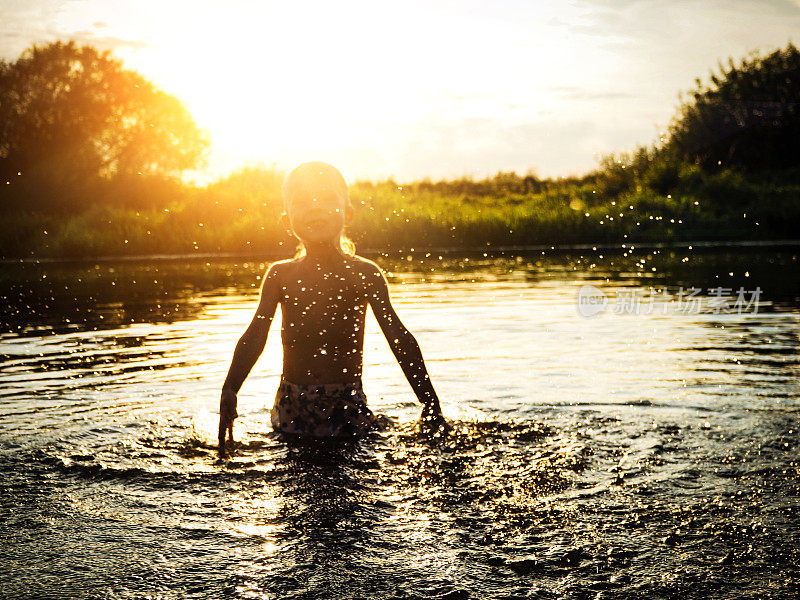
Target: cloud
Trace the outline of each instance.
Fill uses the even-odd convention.
[[[638,98],[637,94],[625,91],[598,91],[587,89],[577,86],[572,86],[563,85],[559,86],[550,86],[543,89],[558,94],[561,99],[573,101],[593,101],[604,100],[633,99]]]
[[[554,176],[586,173],[596,167],[599,156],[613,152],[632,148],[631,140],[641,137],[639,123],[628,123],[624,120],[613,122],[581,117],[570,120],[547,119],[536,121],[523,121],[502,125],[489,116],[447,120],[433,120],[409,126],[410,136],[382,156],[388,162],[374,165],[374,172],[395,176],[402,181],[426,176],[439,177],[454,177],[466,175],[481,177],[501,171],[514,170],[521,174],[531,170],[542,176]],[[639,143],[648,143],[652,139],[640,139]]]
[[[102,31],[108,28],[107,22],[95,20],[90,28],[86,27],[80,29],[59,27],[55,17],[64,7],[63,3],[51,0],[41,0],[37,2],[11,2],[0,8],[0,58],[15,60],[27,48],[35,44],[44,44],[59,40],[73,40],[81,44],[89,44],[102,50],[137,49],[147,47],[146,43],[136,39],[111,35]]]
[[[73,40],[81,45],[90,45],[101,50],[109,50],[113,51],[124,48],[140,49],[148,47],[147,43],[141,41],[122,38],[114,36],[107,36],[98,35],[91,31],[82,30],[69,33],[52,30],[43,30],[33,38],[28,32],[11,32],[3,34],[4,42],[0,46],[0,56],[12,61],[16,60],[23,51],[35,44],[45,44],[57,41],[68,41]]]
[[[749,40],[751,47],[764,42],[766,38],[774,40],[776,31],[784,31],[790,35],[800,24],[800,0],[708,0],[701,3],[683,0],[580,0],[579,5],[586,9],[586,22],[569,26],[574,31],[587,34],[601,34],[613,41],[648,42],[647,46],[670,47],[679,56],[684,48],[691,49],[706,45],[717,45],[722,40],[730,47],[730,40]]]
[[[69,33],[57,32],[52,32],[53,39],[69,40],[73,40],[81,44],[94,46],[102,50],[114,50],[124,48],[139,49],[149,47],[148,43],[138,40],[130,39],[107,35],[98,35],[95,31],[89,30],[80,30]]]

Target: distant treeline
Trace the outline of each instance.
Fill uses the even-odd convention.
[[[700,81],[681,106],[665,138],[652,146],[603,158],[595,171],[580,177],[552,179],[506,172],[480,180],[354,182],[350,189],[356,215],[349,232],[360,247],[392,251],[440,247],[487,248],[518,245],[717,239],[797,238],[800,207],[800,54],[792,44],[763,57],[753,56],[712,73],[709,85]],[[201,165],[208,143],[183,106],[104,53],[68,42],[29,49],[16,63],[0,63],[0,253],[4,258],[203,253],[290,254],[295,242],[279,225],[281,172],[265,167],[247,167],[205,187],[186,185],[178,177],[183,170]]]

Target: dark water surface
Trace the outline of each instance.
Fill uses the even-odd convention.
[[[366,336],[364,386],[372,409],[394,420],[388,430],[354,444],[290,446],[270,433],[269,412],[280,376],[279,318],[275,322],[264,354],[240,393],[239,448],[231,460],[220,462],[213,451],[219,393],[235,342],[252,316],[265,263],[230,259],[0,265],[0,350],[0,598],[789,598],[800,589],[800,518],[798,454],[800,402],[800,273],[797,247],[782,248],[588,251],[560,254],[383,257],[397,311],[419,341],[454,434],[439,444],[426,441],[417,434],[418,404],[371,316]],[[757,312],[711,308],[709,288],[762,289]],[[577,309],[578,290],[591,283],[610,299],[606,312],[587,319]],[[648,293],[653,287],[661,303],[623,311],[622,297]],[[680,288],[703,287],[702,310],[688,309]]]

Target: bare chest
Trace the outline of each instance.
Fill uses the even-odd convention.
[[[281,306],[283,317],[282,329],[284,340],[288,342],[324,338],[334,341],[338,338],[350,338],[363,328],[367,299],[363,282],[359,281],[357,275],[349,273],[297,272],[285,281],[282,289]]]

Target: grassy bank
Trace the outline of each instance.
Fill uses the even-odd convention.
[[[724,169],[711,174],[695,166],[663,164],[653,161],[638,165],[635,156],[607,160],[600,170],[581,178],[566,180],[542,180],[505,173],[483,180],[422,181],[402,184],[392,181],[354,183],[350,195],[357,212],[349,232],[360,247],[391,251],[440,247],[472,248],[518,245],[700,240],[787,239],[800,237],[796,225],[800,220],[800,174],[796,171],[748,175]],[[150,201],[97,203],[76,213],[8,212],[1,221],[0,240],[3,257],[85,257],[124,255],[210,253],[290,253],[295,244],[279,224],[281,174],[267,169],[249,168],[204,188],[169,184],[162,195],[150,184]]]

